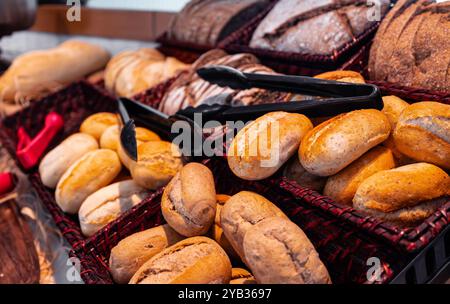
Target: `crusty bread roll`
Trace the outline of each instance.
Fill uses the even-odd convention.
[[[245,262],[245,257],[243,249],[243,239],[248,230],[256,223],[268,217],[272,217],[276,216],[281,217],[287,217],[281,210],[268,200],[262,196],[253,192],[241,191],[230,198],[223,207],[221,213],[221,225],[226,237],[244,262]]]
[[[107,185],[118,175],[121,170],[120,160],[115,152],[107,149],[99,149],[87,153],[66,170],[57,185],[55,195],[56,202],[63,211],[68,213],[75,214],[78,212],[83,201],[90,195],[101,188]]]
[[[138,146],[138,162],[132,162],[130,166],[130,171],[133,178],[138,184],[146,188],[155,190],[160,187],[166,185],[178,171],[182,168],[183,164],[180,151],[179,151],[178,147],[169,142],[163,141],[149,141]]]
[[[120,123],[119,117],[114,113],[105,112],[101,112],[89,116],[83,121],[80,127],[80,132],[92,135],[96,140],[99,140],[101,136],[105,131],[107,129],[111,126],[115,125],[119,125]]]
[[[311,174],[302,166],[298,158],[298,155],[294,155],[291,159],[287,164],[282,174],[288,179],[297,183],[301,186],[320,192],[322,192],[323,189],[327,180],[325,177],[323,177]]]
[[[274,174],[295,152],[298,148],[303,137],[313,127],[311,122],[306,116],[299,114],[283,112],[273,112],[260,117],[239,131],[233,140],[227,152],[228,163],[230,168],[238,177],[248,180],[260,180],[268,177]]]
[[[131,180],[127,180],[112,184],[102,188],[87,197],[82,204],[78,213],[81,229],[85,236],[91,236],[103,227],[117,218],[123,213],[139,203],[151,193]]]
[[[332,283],[326,268],[320,259],[314,247],[302,230],[295,224],[285,218],[275,217],[270,217],[262,220],[249,229],[244,238],[243,247],[246,258],[247,264],[250,268],[258,283],[265,284],[327,284]]]
[[[120,129],[119,125],[115,125],[106,129],[103,133],[100,138],[100,147],[113,150],[117,152],[120,160],[124,166],[129,170],[133,161],[128,155],[127,155],[120,142]],[[161,138],[155,133],[145,128],[140,127],[136,127],[135,129],[137,146],[144,142],[153,141],[157,141]]]
[[[216,205],[216,213],[214,223],[211,227],[209,234],[225,251],[229,257],[234,259],[239,260],[239,255],[235,251],[223,232],[221,225],[221,211],[224,205],[228,200],[231,197],[227,195],[222,195],[218,194],[216,197],[217,204]]]
[[[144,231],[133,234],[120,241],[111,251],[109,262],[109,267],[113,278],[116,283],[123,284],[128,283],[133,275],[138,271],[141,266],[151,258],[168,247],[182,240],[184,237],[175,232],[168,224],[163,225],[148,229]]]
[[[108,61],[110,56],[109,53],[99,46],[84,42],[71,40],[63,43],[57,47],[49,50],[33,51],[20,56],[14,60],[13,64],[9,68],[0,78],[0,99],[9,103],[14,103],[24,99],[29,100],[36,100],[55,91],[64,86],[82,78],[104,67]]]
[[[120,129],[119,125],[113,125],[106,129],[103,133],[100,138],[100,147],[103,149],[109,149],[117,151],[120,144]],[[157,134],[152,131],[145,128],[140,127],[136,127],[135,130],[136,136],[136,140],[140,143],[150,141],[156,141],[161,140]]]
[[[366,179],[379,171],[391,169],[395,167],[395,163],[392,152],[388,149],[384,147],[379,146],[370,150],[354,162],[335,175],[329,177],[324,188],[323,194],[329,196],[339,203],[352,206],[352,200],[360,184]]]
[[[319,125],[312,130],[303,138],[299,151],[299,158],[302,165],[306,170],[312,174],[322,176],[328,176],[336,174],[370,149],[375,146],[386,140],[390,133],[390,125],[386,116],[378,110],[370,109],[365,110],[358,110],[339,115]]]
[[[450,169],[450,105],[434,102],[421,102],[409,106],[404,110],[400,116],[393,135],[395,144],[400,152],[417,161],[421,161],[431,163],[446,169]]]
[[[450,178],[446,172],[434,165],[425,163],[416,163],[389,170],[381,171],[373,175],[364,181],[358,188],[353,200],[353,204],[354,208],[389,221],[407,225],[415,223],[424,219],[431,215],[438,207],[447,201],[450,194]]]
[[[251,273],[245,269],[241,268],[232,268],[232,274],[231,279],[229,283],[232,284],[255,284],[257,283],[255,279]]]
[[[214,241],[205,237],[193,237],[181,241],[154,256],[142,266],[130,280],[130,284],[228,284],[231,278],[231,264],[229,259],[221,247]]]
[[[395,145],[393,135],[396,125],[401,114],[409,105],[407,102],[395,96],[383,96],[383,102],[384,106],[382,111],[388,119],[391,125],[391,133],[387,140],[382,144],[391,150],[396,160],[397,164],[402,165],[408,164],[412,162],[412,160],[400,152]]]
[[[161,204],[162,214],[169,225],[180,234],[189,237],[201,235],[205,234],[214,222],[216,211],[216,195],[213,175],[209,168],[199,163],[189,163],[180,170],[169,183],[165,189],[162,197]]]
[[[39,173],[43,184],[51,189],[55,188],[59,180],[67,169],[76,161],[88,152],[98,149],[98,143],[92,136],[82,133],[76,133],[65,139],[62,143],[46,154],[46,155],[42,160],[39,166]]]
[[[332,71],[323,73],[315,76],[314,78],[329,80],[344,82],[355,83],[365,83],[364,77],[359,73],[354,71],[345,70],[341,70],[339,71]]]
[[[119,54],[112,58],[108,64],[105,71],[105,85],[108,90],[120,96],[131,97],[152,87],[174,76],[180,71],[188,68],[190,66],[183,63],[172,57],[166,57],[155,49],[147,48],[144,48],[133,51],[126,51]]]

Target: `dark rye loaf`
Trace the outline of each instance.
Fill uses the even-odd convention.
[[[256,29],[250,42],[251,48],[257,48],[288,52],[321,55],[329,55],[362,34],[373,25],[374,21],[370,21],[368,17],[374,8],[370,1],[353,0],[280,0]],[[390,0],[380,0],[380,17],[384,16],[389,7]]]
[[[373,43],[370,54],[369,67],[369,75],[372,80],[385,81],[411,87],[416,87],[441,91],[450,91],[450,2],[437,3],[436,1],[426,0],[413,1],[407,0],[400,0],[383,21]]]
[[[167,39],[183,42],[187,42],[204,46],[214,46],[224,38],[244,25],[251,18],[263,10],[268,5],[268,0],[191,0],[172,21],[167,34]]]

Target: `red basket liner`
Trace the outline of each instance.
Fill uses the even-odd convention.
[[[319,55],[277,51],[255,48],[251,48],[249,44],[254,32],[260,23],[271,10],[276,3],[276,0],[269,8],[253,18],[246,26],[231,34],[220,43],[219,47],[231,53],[251,53],[255,55],[260,59],[262,63],[272,68],[278,72],[287,74],[308,75],[313,76],[323,72],[338,69],[358,51],[363,46],[373,38],[381,22],[375,23],[363,33],[354,39],[328,55]]]
[[[224,160],[216,158],[205,162],[213,171],[216,181],[217,193],[229,194],[231,195],[243,190],[253,191],[266,197],[277,205],[297,224],[304,230],[318,251],[322,260],[326,265],[334,283],[367,283],[366,273],[369,267],[365,264],[370,257],[379,257],[383,269],[380,283],[387,283],[412,257],[404,255],[390,248],[385,244],[362,233],[352,225],[346,224],[300,198],[285,190],[268,180],[261,182],[253,182],[240,180],[232,174]],[[71,254],[79,259],[81,264],[81,274],[84,281],[89,284],[112,283],[108,267],[108,261],[111,249],[123,238],[136,232],[156,226],[164,222],[160,210],[161,190],[138,206],[127,212],[120,221],[116,221],[100,231],[96,235],[73,250]]]

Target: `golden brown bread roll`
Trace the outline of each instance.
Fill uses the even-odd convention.
[[[260,117],[239,131],[233,140],[228,150],[227,155],[228,163],[230,168],[238,177],[248,180],[258,180],[266,178],[274,174],[295,152],[298,148],[303,137],[312,127],[311,121],[305,115],[282,112],[273,112]]]
[[[230,282],[230,284],[255,284],[257,283],[255,279],[251,273],[245,269],[241,268],[232,268],[232,274]]]
[[[201,235],[205,234],[213,224],[216,212],[216,195],[213,175],[211,171],[204,165],[197,163],[189,163],[180,170],[169,183],[165,189],[162,197],[161,204],[162,214],[169,225],[176,231],[182,235],[189,237]]]
[[[100,147],[103,149],[109,149],[117,151],[120,143],[120,129],[119,125],[113,125],[106,129],[103,133],[100,138]],[[141,142],[154,141],[161,140],[157,134],[152,131],[145,128],[139,127],[135,127],[136,138],[137,142],[143,143]]]
[[[393,134],[396,125],[401,114],[409,105],[408,103],[401,99],[395,96],[383,96],[383,102],[384,106],[382,111],[388,119],[391,125],[391,133],[387,140],[382,144],[391,150],[396,160],[397,164],[404,165],[412,162],[412,160],[400,152],[395,145]]]
[[[120,284],[124,284],[129,282],[131,278],[145,262],[168,247],[182,240],[184,237],[175,232],[169,225],[165,224],[160,226],[148,229],[144,231],[133,234],[120,241],[111,251],[109,262],[110,271],[115,282]]]
[[[218,194],[216,197],[217,204],[216,205],[216,213],[214,223],[211,227],[209,234],[225,251],[229,257],[235,259],[239,259],[239,255],[235,251],[230,243],[224,234],[221,225],[221,211],[224,205],[228,200],[231,197],[227,195],[222,195]]]
[[[118,175],[121,170],[120,160],[115,152],[107,149],[99,149],[87,153],[67,169],[59,181],[56,188],[55,197],[57,203],[61,209],[65,212],[73,214],[77,213],[83,201],[91,194],[110,183]]]
[[[314,247],[302,230],[295,224],[285,218],[275,217],[270,217],[262,220],[249,229],[244,238],[243,247],[247,263],[256,279],[258,283],[265,284],[327,284],[332,283],[326,268],[320,259]]]
[[[425,163],[416,163],[389,170],[381,171],[373,175],[364,181],[358,188],[353,200],[353,204],[354,208],[375,216],[391,221],[407,225],[420,221],[428,217],[440,206],[447,201],[446,196],[450,195],[450,178],[446,172],[434,165]]]
[[[81,229],[85,236],[91,236],[109,223],[117,219],[120,215],[139,203],[151,193],[131,180],[127,180],[105,186],[87,197],[83,202],[78,213]]]
[[[341,70],[339,71],[332,71],[323,73],[315,76],[314,78],[329,80],[344,82],[355,83],[365,83],[364,77],[359,73],[354,71],[345,70]]]
[[[105,130],[101,136],[100,140],[100,144],[101,148],[105,148],[115,150],[118,154],[119,158],[124,166],[129,170],[133,161],[128,155],[127,155],[120,142],[120,128],[118,125],[114,125]],[[155,133],[145,128],[140,127],[136,127],[135,129],[137,146],[144,142],[153,141],[157,141],[161,138]]]
[[[302,166],[298,158],[298,155],[294,155],[291,159],[287,164],[282,174],[288,179],[297,183],[301,186],[320,192],[322,192],[323,189],[327,180],[325,177],[323,177],[311,174]]]
[[[221,213],[221,223],[224,233],[228,240],[244,262],[245,262],[245,257],[243,249],[243,243],[244,237],[247,232],[252,226],[265,218],[277,216],[286,218],[286,215],[277,207],[271,202],[262,196],[253,192],[241,191],[230,198],[223,207]]]
[[[436,102],[421,102],[409,106],[401,114],[393,134],[395,144],[399,151],[409,157],[417,161],[421,161],[431,163],[446,169],[450,169],[450,105],[443,104]]]
[[[178,147],[169,142],[163,141],[149,141],[138,146],[138,162],[132,162],[130,166],[130,171],[133,178],[138,184],[146,188],[155,190],[161,186],[165,186],[182,167],[183,165],[181,154]]]
[[[120,123],[119,117],[114,113],[105,112],[101,112],[92,115],[86,118],[82,123],[80,127],[80,132],[92,135],[96,140],[99,140],[101,136],[104,132],[107,129],[111,126],[115,125],[119,125]]]
[[[306,170],[312,174],[322,176],[328,176],[336,174],[370,149],[386,140],[390,133],[390,125],[386,116],[378,110],[371,109],[354,111],[337,116],[319,125],[312,130],[303,138],[299,151],[299,158],[302,165]]]
[[[188,68],[190,66],[183,63],[172,57],[166,57],[155,49],[147,48],[144,48],[133,51],[126,51],[119,54],[112,59],[108,64],[105,71],[105,85],[108,90],[120,96],[131,97],[152,87],[174,76],[180,71]]]
[[[92,136],[82,133],[76,133],[65,139],[62,143],[46,154],[40,163],[39,168],[39,173],[43,184],[50,188],[55,188],[58,182],[66,170],[76,161],[88,152],[98,149],[98,143]]]
[[[33,51],[20,56],[14,60],[13,64],[9,68],[0,78],[0,99],[10,104],[19,102],[21,100],[36,100],[49,94],[104,67],[108,61],[110,56],[108,52],[99,46],[84,42],[72,40],[67,41],[52,49],[46,50]]]
[[[142,266],[130,280],[130,284],[228,284],[231,278],[231,264],[229,259],[221,247],[214,241],[205,237],[193,237],[181,241],[154,256]]]
[[[395,167],[395,162],[391,151],[384,147],[379,146],[370,150],[354,162],[335,175],[329,177],[324,188],[323,194],[332,198],[338,203],[352,206],[352,200],[360,184],[366,179],[379,171],[391,169]]]

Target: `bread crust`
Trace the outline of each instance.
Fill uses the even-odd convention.
[[[320,258],[314,247],[302,230],[292,222],[287,219],[278,217],[271,217],[261,221],[249,229],[244,238],[243,246],[248,266],[249,266],[258,283],[265,284],[330,284],[331,280],[327,270]]]
[[[450,195],[450,178],[446,172],[434,165],[425,163],[417,163],[400,167],[394,169],[381,171],[368,178],[360,184],[353,199],[353,207],[358,210],[372,214],[386,214],[386,218],[393,220],[397,217],[398,221],[406,224],[413,222],[422,220],[436,210],[438,204],[431,201]]]
[[[106,186],[121,172],[121,164],[117,154],[113,151],[105,149],[99,149],[87,153],[66,170],[57,185],[55,195],[56,202],[61,209],[65,212],[73,214],[77,213],[82,203],[89,195]]]
[[[229,166],[233,173],[242,179],[251,180],[260,180],[268,177],[272,175],[295,153],[299,146],[302,139],[308,131],[312,129],[312,123],[306,116],[299,114],[295,114],[284,112],[272,112],[257,119],[242,129],[233,140],[227,152],[227,158]]]
[[[88,134],[92,136],[97,140],[99,140],[102,134],[111,126],[115,125],[119,125],[120,123],[119,117],[114,113],[104,112],[101,112],[88,116],[82,123],[80,127],[80,132]]]
[[[351,206],[353,198],[360,184],[366,179],[379,171],[391,169],[395,167],[395,163],[392,152],[388,149],[384,147],[379,146],[370,150],[351,164],[335,175],[329,177],[324,188],[323,194],[332,198],[338,203]]]
[[[94,137],[88,134],[80,133],[75,133],[67,138],[51,151],[47,153],[40,163],[39,168],[39,173],[43,184],[47,187],[54,189],[66,170],[75,162],[85,154],[88,152],[98,149],[98,144]]]
[[[395,144],[399,151],[409,157],[417,161],[421,161],[431,163],[446,169],[450,169],[450,105],[443,104],[435,102],[420,102],[410,106],[403,111],[400,117],[393,134]]]
[[[328,176],[336,174],[362,155],[369,150],[387,139],[391,130],[389,122],[386,116],[378,110],[369,109],[367,110],[359,110],[339,115],[321,124],[306,134],[301,143],[299,151],[299,158],[302,165],[306,170],[312,174],[322,176]]]
[[[180,170],[169,183],[165,189],[162,197],[161,204],[162,214],[169,225],[180,234],[189,237],[201,235],[206,233],[214,222],[216,211],[216,195],[213,175],[211,171],[204,165],[197,163],[189,163]]]
[[[245,269],[241,268],[232,268],[232,276],[230,282],[230,284],[255,284],[257,283],[255,279],[251,273]]]
[[[128,283],[134,274],[138,271],[141,266],[151,258],[165,249],[184,239],[184,237],[180,235],[166,224],[133,234],[120,241],[111,251],[109,262],[110,271],[113,278],[116,283],[123,284]]]
[[[141,267],[131,279],[129,284],[228,284],[231,278],[231,264],[229,259],[223,249],[214,241],[205,237],[198,236],[183,240],[155,255]]]

